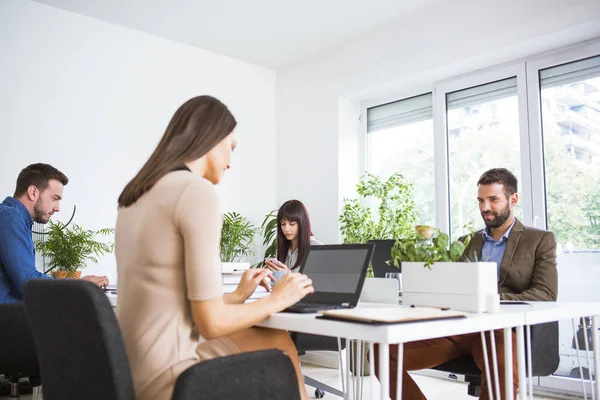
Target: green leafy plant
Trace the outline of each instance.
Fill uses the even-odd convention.
[[[220,245],[221,261],[226,262],[234,262],[238,261],[243,257],[250,255],[254,255],[253,246],[254,237],[258,230],[247,218],[236,212],[231,212],[223,214],[223,222],[221,234]]]
[[[364,200],[344,198],[343,212],[339,217],[341,233],[344,237],[344,243],[365,243],[370,240],[381,239],[400,239],[411,235],[417,218],[416,208],[413,196],[413,185],[407,182],[401,173],[397,172],[393,174],[386,180],[367,172],[361,178],[357,186],[357,194]],[[367,204],[369,199],[378,203],[376,217],[374,219],[374,212]]]
[[[277,210],[273,210],[267,214],[264,219],[259,230],[263,239],[263,246],[266,246],[265,250],[263,260],[262,260],[251,267],[255,268],[263,268],[265,264],[264,259],[274,257],[276,256],[277,248]]]
[[[455,262],[461,259],[465,249],[474,235],[473,231],[461,240],[457,240],[450,242],[448,235],[435,228],[428,230],[433,234],[430,236],[425,236],[421,233],[425,231],[421,229],[415,232],[412,237],[396,241],[391,251],[392,263],[397,269],[402,261],[411,262],[424,262],[426,267],[430,269],[432,264],[436,262]]]
[[[48,230],[43,240],[35,241],[36,250],[44,256],[49,258],[48,266],[55,269],[66,273],[67,278],[73,278],[76,272],[86,267],[86,262],[90,261],[96,264],[98,263],[98,258],[107,253],[111,253],[114,248],[114,244],[109,242],[107,243],[95,240],[98,235],[107,236],[114,234],[114,229],[110,228],[106,228],[95,231],[93,230],[86,230],[75,224],[71,228],[60,222],[50,222]]]
[[[363,199],[344,199],[344,205],[343,210],[339,218],[341,231],[344,238],[344,243],[366,243],[370,240],[385,239],[400,239],[411,235],[414,224],[417,219],[416,207],[413,197],[413,185],[407,182],[401,173],[397,172],[393,174],[386,180],[367,172],[361,177],[357,187],[357,194]],[[376,215],[376,219],[374,219],[375,212],[367,205],[370,200],[378,204]],[[368,266],[367,277],[374,277],[372,266]]]

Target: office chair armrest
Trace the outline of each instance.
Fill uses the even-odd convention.
[[[217,358],[201,362],[187,369],[177,379],[172,399],[177,400],[215,399],[226,400],[242,399],[249,400],[296,400],[300,399],[297,377],[290,358],[280,350],[264,350]]]

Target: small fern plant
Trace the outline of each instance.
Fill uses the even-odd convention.
[[[221,262],[236,262],[246,256],[255,254],[253,248],[254,237],[258,230],[247,218],[236,212],[228,212],[223,215],[223,222],[220,243]]]
[[[85,230],[81,226],[74,224],[71,228],[60,222],[50,222],[48,230],[43,240],[36,241],[35,246],[37,251],[49,259],[48,268],[65,272],[67,278],[72,278],[76,276],[76,272],[85,268],[87,262],[98,263],[98,258],[107,253],[111,253],[114,249],[114,243],[110,242],[104,242],[96,240],[96,236],[110,236],[114,235],[114,229],[110,228],[106,228],[98,230]]]
[[[264,259],[276,256],[277,246],[277,214],[278,210],[276,209],[268,213],[265,217],[263,221],[259,230],[263,239],[263,245],[265,249],[263,260],[262,260],[251,267],[255,268],[263,268],[265,264]]]

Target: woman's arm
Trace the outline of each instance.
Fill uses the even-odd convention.
[[[222,278],[220,265],[219,246],[222,221],[218,198],[214,186],[206,180],[198,179],[190,182],[183,192],[174,213],[174,223],[183,240],[185,285],[194,323],[200,334],[207,339],[223,336],[248,328],[270,315],[292,305],[309,293],[313,292],[312,282],[306,275],[296,274],[288,274],[274,285],[271,295],[252,303],[241,304],[237,302],[245,301],[267,275],[269,271],[250,270],[245,273],[235,294],[224,296],[222,292]]]
[[[225,336],[250,327],[272,314],[280,311],[294,304],[307,295],[314,292],[311,280],[305,275],[297,273],[289,273],[277,281],[273,288],[272,294],[251,303],[241,304],[226,304],[224,295],[211,300],[199,301],[191,301],[191,309],[194,323],[200,335],[206,339],[211,339]],[[257,286],[267,274],[259,273],[254,279]]]

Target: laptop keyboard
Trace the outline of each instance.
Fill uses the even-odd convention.
[[[282,311],[287,312],[315,312],[318,310],[330,310],[337,309],[346,308],[348,307],[343,307],[339,305],[326,304],[312,303],[298,303],[287,308]]]
[[[329,309],[336,309],[343,308],[339,305],[324,304],[312,303],[302,303],[297,305],[297,306],[305,308],[310,308]]]

